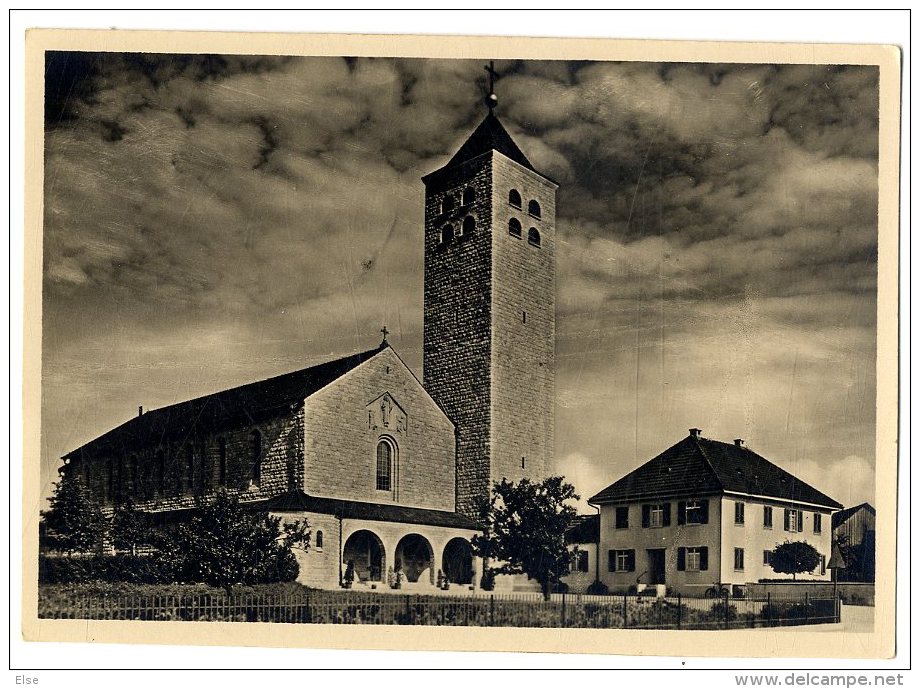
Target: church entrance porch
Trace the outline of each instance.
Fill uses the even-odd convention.
[[[360,530],[351,535],[345,543],[343,550],[343,561],[347,567],[349,562],[354,563],[355,581],[368,582],[381,582],[384,569],[384,547],[382,541],[372,531]]]
[[[405,536],[398,543],[395,552],[394,569],[403,573],[408,583],[434,583],[434,554],[430,542],[421,535],[413,533]]]
[[[457,537],[449,541],[444,549],[442,561],[442,570],[449,583],[464,585],[473,584],[473,557],[470,544],[466,539]]]

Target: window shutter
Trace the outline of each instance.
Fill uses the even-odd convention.
[[[671,503],[666,502],[662,504],[663,512],[663,520],[662,524],[666,527],[671,525]]]
[[[802,533],[803,529],[803,512],[797,509],[795,513],[797,521],[797,531]]]
[[[701,516],[700,524],[708,524],[709,518],[709,509],[708,511],[709,501],[707,500],[700,500]]]
[[[708,547],[700,547],[700,570],[704,571],[708,570]]]
[[[650,505],[642,505],[642,528],[649,528],[650,524]]]
[[[636,564],[635,555],[635,550],[627,550],[627,563],[629,572],[635,572],[635,562]]]
[[[608,572],[614,572],[616,568],[616,554],[615,550],[608,550]]]
[[[684,571],[686,568],[686,547],[679,547],[677,555],[677,571]]]
[[[677,505],[677,521],[678,525],[684,525],[686,522],[686,501],[679,501]]]

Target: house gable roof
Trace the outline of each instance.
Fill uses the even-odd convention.
[[[589,502],[596,504],[633,501],[647,498],[694,496],[731,492],[770,497],[800,503],[808,503],[835,509],[842,508],[841,504],[746,447],[690,435],[592,497]]]
[[[591,515],[578,515],[565,534],[565,542],[571,544],[581,544],[598,543],[600,528],[600,518],[598,514]]]
[[[842,510],[836,513],[832,517],[832,528],[836,528],[862,509],[866,509],[872,516],[876,516],[876,511],[874,507],[867,502],[848,508]]]
[[[110,451],[122,451],[191,437],[198,428],[218,429],[240,423],[253,423],[263,420],[285,408],[293,409],[302,404],[304,399],[388,348],[385,342],[377,348],[274,377],[225,390],[146,412],[126,422],[65,455],[66,459]]]

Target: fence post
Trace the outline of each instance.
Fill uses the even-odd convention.
[[[490,626],[494,626],[494,621],[495,605],[494,594],[490,594],[490,599],[489,620]]]
[[[724,608],[724,626],[727,630],[729,623],[729,612],[728,608],[729,600],[729,593],[727,589],[724,592],[723,604]]]
[[[564,592],[562,595],[561,619],[561,626],[564,627],[566,626],[566,595]]]
[[[624,593],[623,600],[623,628],[628,628],[627,607],[627,595],[629,594]]]
[[[805,623],[807,624],[809,620],[809,611],[808,607],[809,603],[808,598],[808,591],[806,590],[804,595],[804,599],[805,611],[804,609]]]
[[[679,592],[677,595],[677,630],[681,629],[682,617],[682,600],[681,595]]]

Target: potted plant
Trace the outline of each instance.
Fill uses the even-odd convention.
[[[355,568],[353,560],[349,560],[346,565],[345,572],[343,576],[343,586],[347,589],[351,589],[353,585],[355,578]]]

